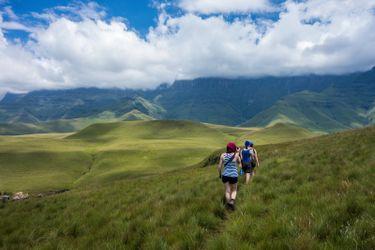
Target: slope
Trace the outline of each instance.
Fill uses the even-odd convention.
[[[172,172],[111,182],[100,186],[80,187],[61,195],[30,200],[20,203],[0,204],[0,247],[7,248],[87,248],[198,249],[259,249],[301,249],[307,246],[313,249],[339,249],[348,248],[371,249],[375,248],[374,233],[374,183],[375,127],[361,129],[297,142],[257,147],[263,161],[251,186],[241,186],[237,203],[237,212],[227,213],[221,204],[222,192],[222,184],[218,179],[215,167],[178,169]]]
[[[20,95],[12,94],[7,94],[0,102],[0,122],[5,123],[37,123],[65,119],[71,119],[93,117],[98,116],[104,112],[111,112],[115,117],[119,117],[135,109],[147,115],[157,118],[161,118],[166,111],[158,105],[147,100],[141,97],[131,90],[109,89],[83,88],[78,89],[62,90],[42,90]]]
[[[286,122],[293,123],[299,126],[313,130],[331,132],[351,128],[365,126],[371,123],[371,120],[366,115],[367,109],[361,109],[358,104],[350,103],[349,96],[354,95],[351,93],[344,96],[338,95],[336,91],[330,89],[321,93],[316,93],[305,91],[290,95],[277,102],[277,103],[270,108],[258,114],[242,125],[243,126],[269,126],[278,122]]]
[[[261,129],[255,131],[242,136],[237,140],[240,144],[245,140],[251,140],[255,145],[259,145],[272,144],[303,139],[314,137],[323,134],[318,132],[313,132],[309,130],[291,123],[281,123],[277,123],[271,126]]]
[[[309,76],[302,76],[298,77],[267,77],[256,79],[236,79],[214,78],[204,78],[192,80],[176,81],[172,86],[154,94],[154,102],[158,103],[167,110],[165,118],[176,119],[187,119],[211,123],[230,125],[237,125],[245,121],[249,118],[273,105],[280,98],[289,94],[307,89],[311,90],[320,91],[330,86],[329,77]]]
[[[47,134],[49,135],[15,136],[0,136],[0,191],[32,191],[36,192],[66,188],[71,188],[74,181],[87,171],[92,162],[92,157],[85,149],[85,145],[79,142],[67,141],[62,140],[60,135]]]
[[[375,92],[375,67],[371,71],[342,75],[313,75],[282,77],[263,77],[255,79],[246,79],[206,78],[176,81],[171,85],[162,85],[158,88],[150,90],[106,89],[89,88],[85,89],[56,90],[52,91],[46,90],[35,91],[25,94],[7,94],[0,102],[0,123],[19,122],[33,123],[53,120],[70,119],[95,116],[103,112],[108,111],[119,117],[135,109],[156,119],[185,119],[204,122],[231,125],[237,125],[245,122],[259,113],[269,109],[276,103],[287,96],[303,91],[311,93],[316,93],[314,98],[326,102],[328,106],[318,107],[314,111],[317,115],[317,120],[312,120],[315,116],[307,117],[309,128],[319,129],[327,125],[314,124],[326,119],[329,131],[348,128],[351,123],[361,125],[362,120],[358,116],[366,115],[374,106]],[[334,118],[335,112],[343,104],[351,109],[344,120]],[[315,101],[308,99],[305,103],[300,97],[298,102],[304,106],[313,105]],[[297,108],[297,111],[291,110],[297,117],[302,110]],[[273,114],[286,107],[279,103],[276,105],[281,105]],[[329,110],[330,105],[333,106],[333,110]],[[354,115],[352,120],[349,119],[352,114]],[[257,125],[262,122],[257,120]],[[276,118],[272,116],[269,120]]]
[[[78,131],[90,125],[97,123],[108,123],[120,121],[145,120],[152,120],[156,118],[141,112],[137,109],[134,109],[118,117],[114,112],[109,111],[105,111],[96,115],[86,117],[67,119],[61,119],[49,121],[41,122],[39,121],[32,123],[15,122],[9,123],[0,123],[0,135],[20,135],[25,134],[48,133],[60,133],[73,132]],[[149,112],[155,114],[156,110]]]
[[[225,144],[228,135],[202,124],[185,121],[131,121],[123,122],[94,124],[72,135],[56,135],[52,134],[21,136],[0,136],[0,191],[45,191],[50,189],[71,188],[77,185],[95,183],[109,182],[115,179],[125,179],[135,175],[139,176],[165,172],[195,164],[200,161],[209,153]]]
[[[140,120],[151,120],[155,119],[151,116],[145,114],[136,109],[133,109],[133,110],[127,113],[122,116],[121,115],[121,120],[127,121]]]

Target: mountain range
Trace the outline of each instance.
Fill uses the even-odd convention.
[[[40,132],[64,132],[76,130],[95,122],[100,122],[124,120],[153,119],[180,119],[227,125],[265,127],[280,122],[287,122],[316,131],[330,132],[350,128],[364,126],[375,123],[375,67],[368,71],[342,75],[313,75],[282,77],[264,77],[253,79],[202,78],[191,80],[185,80],[175,81],[172,85],[163,84],[152,90],[82,88],[62,90],[39,90],[23,94],[7,93],[0,102],[0,134],[16,134]]]

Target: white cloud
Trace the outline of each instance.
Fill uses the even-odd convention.
[[[25,44],[8,41],[4,36],[4,23],[0,17],[0,90],[25,91],[43,88],[64,88],[88,86],[107,87],[152,88],[163,82],[171,82],[176,79],[215,76],[238,77],[236,76],[250,77],[266,75],[284,75],[314,73],[343,73],[368,69],[375,64],[375,28],[374,1],[368,0],[349,1],[333,0],[314,0],[300,3],[289,1],[284,5],[278,21],[265,20],[240,19],[228,22],[223,16],[212,16],[205,18],[191,12],[175,18],[161,11],[158,24],[149,31],[146,39],[142,38],[134,31],[128,28],[122,20],[117,18],[110,20],[104,18],[103,10],[97,10],[98,6],[81,5],[87,9],[80,13],[80,8],[75,7],[73,13],[60,16],[54,13],[48,13],[43,20],[48,20],[48,25],[29,27],[32,31],[30,40]]]
[[[0,24],[0,28],[7,30],[19,30],[23,31],[32,32],[32,29],[26,26],[21,23],[17,22],[1,22]]]
[[[216,13],[228,13],[235,12],[239,13],[250,12],[254,12],[269,11],[274,9],[271,3],[267,0],[181,0],[178,5],[183,9],[190,12],[207,14]]]
[[[13,11],[11,7],[12,6],[7,6],[3,8],[5,13],[10,17],[8,18],[14,19],[12,20],[17,20],[18,18],[18,17]]]
[[[0,11],[0,28],[7,30],[20,30],[30,32],[33,30],[31,28],[27,27],[23,24],[18,21],[18,16],[15,14],[10,6],[6,6],[1,10]],[[4,21],[3,16],[7,17],[10,20],[8,21]]]

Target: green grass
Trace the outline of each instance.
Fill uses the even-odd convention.
[[[69,119],[61,119],[49,121],[42,122],[26,123],[20,123],[16,122],[12,123],[0,123],[0,135],[22,135],[26,134],[49,133],[60,133],[73,132],[78,131],[89,126],[93,124],[100,123],[110,123],[122,121],[149,120],[154,120],[155,118],[140,111],[136,109],[134,109],[129,112],[117,117],[115,113],[110,111],[105,111],[99,114],[94,116],[84,117]],[[152,110],[155,114],[156,110]]]
[[[226,212],[221,202],[224,187],[217,176],[216,166],[175,168],[160,173],[156,172],[143,171],[143,175],[136,173],[94,185],[79,185],[69,192],[63,194],[0,205],[0,248],[11,249],[35,248],[40,249],[60,248],[121,249],[261,249],[374,249],[375,245],[374,169],[375,165],[375,127],[368,128],[281,144],[260,146],[257,148],[262,162],[253,183],[248,186],[240,185],[236,211],[232,213]],[[103,145],[108,144],[107,139],[115,135],[120,123],[111,133],[104,136]],[[72,137],[81,137],[87,139],[87,131]],[[116,158],[109,155],[106,159]],[[83,139],[74,139],[77,143]],[[217,158],[216,152],[211,158]]]
[[[135,109],[131,111],[122,116],[121,115],[121,119],[125,121],[142,120],[154,120],[154,118]]]
[[[0,137],[0,190],[13,192],[20,191],[32,191],[36,192],[64,188],[71,188],[74,181],[87,171],[92,161],[90,154],[86,152],[85,147],[83,143],[64,140],[61,135],[51,135],[36,135],[28,136]]]
[[[259,147],[259,151],[263,160],[262,167],[251,186],[243,188],[239,195],[238,210],[224,224],[225,232],[211,241],[209,245],[213,248],[226,248],[230,246],[237,249],[249,248],[273,249],[277,248],[300,249],[306,248],[313,249],[373,249],[375,245],[375,211],[373,194],[375,187],[373,180],[375,172],[375,128],[371,127],[302,141]]]
[[[255,145],[259,145],[272,144],[309,138],[324,134],[323,133],[317,132],[313,132],[307,129],[299,127],[293,124],[289,123],[277,123],[273,125],[263,129],[259,129],[249,133],[241,136],[236,142],[241,143],[245,140],[249,140],[253,141]]]
[[[211,128],[213,128],[224,133],[228,135],[228,139],[233,140],[233,141],[245,136],[246,136],[256,131],[261,130],[261,128],[251,127],[250,128],[246,127],[237,127],[221,125],[207,123],[203,123],[205,124]]]
[[[74,134],[55,134],[12,136],[0,136],[0,176],[4,181],[0,181],[0,191],[14,192],[19,191],[37,192],[52,189],[72,188],[79,185],[108,182],[125,178],[129,176],[143,176],[182,168],[196,164],[213,151],[224,146],[227,141],[236,139],[240,145],[243,140],[251,138],[258,144],[271,143],[308,137],[313,135],[306,130],[288,125],[280,125],[265,129],[229,127],[209,124],[204,124],[185,121],[134,121],[94,124]],[[297,137],[297,132],[301,132]]]
[[[19,136],[0,136],[0,179],[0,191],[14,192],[19,191],[39,192],[51,189],[70,188],[78,185],[107,182],[120,179],[127,179],[131,176],[137,175],[141,176],[164,172],[189,166],[196,164],[213,151],[223,146],[229,135],[202,124],[184,121],[131,121],[125,122],[94,124],[74,134],[54,134]]]
[[[59,133],[72,132],[77,131],[86,127],[92,124],[103,122],[113,122],[121,120],[115,117],[113,113],[109,112],[105,112],[96,117],[92,117],[69,119],[62,119],[45,122],[25,123],[4,123],[0,124],[0,135],[22,135],[27,134],[50,133]]]

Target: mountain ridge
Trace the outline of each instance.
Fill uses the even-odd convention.
[[[310,129],[329,132],[354,127],[363,126],[374,122],[375,92],[375,67],[369,71],[342,75],[316,75],[281,77],[268,77],[248,79],[238,78],[234,79],[222,78],[200,78],[192,80],[179,80],[170,85],[163,84],[152,90],[82,88],[63,90],[40,90],[22,94],[7,93],[0,103],[0,123],[16,124],[20,123],[35,124],[54,121],[95,117],[104,112],[112,113],[114,117],[119,119],[123,115],[132,111],[143,115],[130,115],[132,119],[173,119],[188,120],[227,125],[240,125],[265,126],[274,119],[285,120],[304,126]],[[314,112],[318,114],[313,117],[300,107],[315,106]],[[345,115],[344,105],[348,111],[352,115]],[[338,109],[342,117],[336,117]],[[302,98],[304,91],[309,94]],[[264,116],[264,120],[259,119]]]

